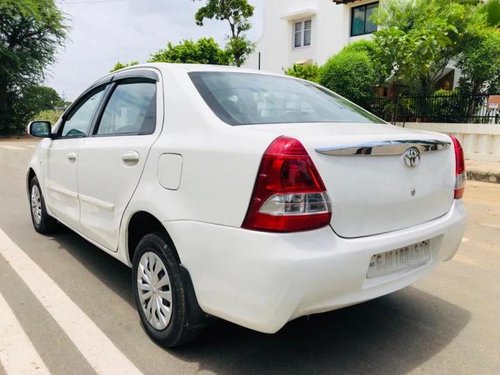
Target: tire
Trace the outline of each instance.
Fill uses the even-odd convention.
[[[43,195],[38,180],[35,175],[31,180],[29,186],[29,196],[30,212],[33,225],[35,230],[39,233],[44,234],[48,234],[53,233],[57,226],[57,220],[50,216],[47,212]]]
[[[199,331],[199,327],[189,323],[189,311],[187,289],[186,283],[183,279],[180,266],[173,249],[165,234],[158,232],[143,237],[136,248],[133,259],[133,288],[137,309],[143,326],[147,334],[156,342],[162,346],[172,348],[186,343],[196,337]]]

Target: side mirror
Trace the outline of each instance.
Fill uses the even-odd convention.
[[[51,136],[51,123],[48,121],[33,121],[29,123],[28,128],[28,134],[35,137],[44,138],[50,138]]]

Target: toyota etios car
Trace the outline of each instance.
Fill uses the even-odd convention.
[[[42,138],[28,169],[27,180],[33,225],[38,232],[49,233],[57,220],[133,269],[133,285],[139,316],[149,336],[165,346],[175,346],[187,341],[197,332],[209,314],[261,332],[274,333],[294,318],[341,308],[393,292],[411,284],[454,255],[464,233],[465,213],[462,201],[465,179],[463,152],[457,139],[446,135],[405,129],[390,125],[325,88],[303,80],[249,70],[202,65],[148,64],[114,72],[92,85],[67,110],[51,131],[49,122],[31,122],[28,133]]]

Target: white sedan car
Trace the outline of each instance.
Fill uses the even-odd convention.
[[[463,152],[457,139],[446,135],[399,128],[386,123],[352,103],[322,87],[303,80],[242,69],[201,65],[149,64],[114,72],[93,84],[68,109],[51,130],[48,122],[38,121],[29,124],[29,134],[43,138],[36,150],[26,176],[33,223],[39,233],[49,233],[58,221],[133,269],[133,283],[138,312],[147,333],[156,341],[170,348],[188,341],[203,325],[209,314],[261,332],[274,333],[296,317],[333,310],[379,297],[408,286],[454,255],[461,242],[466,217],[462,199],[465,181]]]

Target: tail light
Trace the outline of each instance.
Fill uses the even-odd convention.
[[[454,193],[454,199],[460,199],[463,197],[465,189],[466,179],[465,162],[463,150],[461,145],[457,138],[450,136],[452,140],[454,146],[456,166],[455,172],[456,176],[455,188]]]
[[[274,140],[265,152],[260,165],[249,207],[242,227],[246,229],[273,232],[291,232],[315,229],[328,225],[331,219],[331,204],[324,184],[314,164],[304,147],[297,139],[281,136]]]

